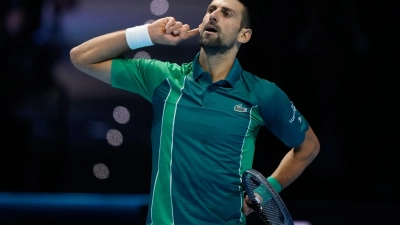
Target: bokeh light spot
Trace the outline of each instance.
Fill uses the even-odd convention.
[[[153,14],[157,16],[159,16],[163,15],[167,12],[169,8],[169,4],[167,0],[153,0],[150,5],[150,9]]]
[[[145,51],[141,51],[137,52],[134,56],[134,58],[142,58],[151,59],[151,58],[150,54]]]
[[[118,130],[112,129],[108,131],[107,134],[106,138],[109,144],[113,146],[120,146],[123,142],[123,135]]]
[[[115,120],[117,122],[121,124],[126,124],[130,119],[130,113],[128,109],[122,106],[119,106],[115,108],[113,112],[113,117]]]
[[[311,225],[311,223],[307,221],[294,221],[294,225]]]
[[[150,24],[154,22],[156,20],[153,19],[149,19],[151,20],[148,20],[144,23],[146,24]]]
[[[110,173],[109,174],[109,170],[108,168],[105,164],[101,163],[97,163],[99,164],[95,164],[93,168],[93,172],[96,177],[97,178],[103,180],[108,178]]]

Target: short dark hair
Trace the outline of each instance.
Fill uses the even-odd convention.
[[[245,28],[254,29],[256,25],[257,19],[257,15],[256,6],[253,0],[238,0],[244,7],[245,8],[242,13],[242,17],[241,26]]]

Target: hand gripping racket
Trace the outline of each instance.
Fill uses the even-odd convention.
[[[242,174],[242,185],[245,191],[245,197],[247,194],[252,204],[249,205],[254,211],[266,224],[271,225],[295,225],[288,210],[279,195],[274,189],[264,176],[257,171],[253,169],[249,169]]]

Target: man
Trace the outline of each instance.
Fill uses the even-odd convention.
[[[278,192],[287,186],[299,176],[319,152],[319,142],[307,121],[299,112],[285,94],[274,84],[251,74],[242,69],[236,57],[240,46],[250,40],[252,34],[250,19],[252,15],[250,11],[249,2],[244,0],[213,0],[209,6],[202,22],[198,28],[193,29],[171,17],[162,18],[148,25],[139,26],[96,37],[72,49],[70,53],[73,64],[80,70],[114,87],[139,94],[151,102],[153,106],[152,143],[152,173],[149,209],[146,224],[163,225],[216,224],[246,224],[246,215],[252,212],[243,198],[243,191],[241,187],[241,174],[252,166],[256,137],[261,126],[266,126],[287,145],[293,148],[289,151],[273,174],[268,178]],[[148,59],[128,59],[121,56],[129,50],[155,44],[176,45],[182,41],[200,35],[199,41],[201,49],[192,62],[180,65]]]

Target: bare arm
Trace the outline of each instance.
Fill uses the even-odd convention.
[[[281,185],[282,189],[286,187],[291,184],[294,180],[298,178],[304,170],[314,159],[318,155],[320,147],[319,141],[312,129],[311,130],[311,126],[307,132],[306,131],[305,139],[302,144],[296,147],[291,149],[284,157],[280,163],[277,169],[273,172],[272,177],[276,178]]]
[[[111,60],[131,50],[128,45],[126,39],[126,33],[125,29],[93,38],[71,49],[70,54],[71,61],[76,68],[106,83],[111,84]],[[157,20],[148,26],[148,30],[150,38],[153,44],[176,45],[182,41],[195,36],[199,33],[198,28],[191,30],[190,29],[189,25],[176,21],[173,17],[167,17]]]
[[[320,147],[319,141],[310,126],[309,129],[306,133],[304,142],[296,147],[291,149],[284,157],[280,163],[278,167],[271,176],[275,178],[280,184],[282,189],[286,187],[299,177],[304,170],[314,159],[318,155]],[[247,216],[254,211],[249,206],[251,202],[247,195],[244,199],[243,209],[242,207],[243,213]]]

